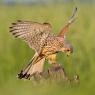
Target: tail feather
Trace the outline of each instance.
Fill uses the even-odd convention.
[[[45,59],[44,57],[34,56],[32,60],[32,62],[31,60],[27,67],[23,70],[21,70],[21,71],[18,75],[19,80],[20,79],[25,78],[26,79],[30,79],[32,75],[38,72],[39,73],[41,73],[43,71],[43,67]]]

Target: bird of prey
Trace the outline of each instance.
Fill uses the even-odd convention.
[[[35,51],[35,53],[33,57],[26,68],[22,70],[21,71],[18,75],[18,76],[21,80],[22,78],[29,79],[33,76],[33,74],[39,73],[39,74],[43,72],[43,66],[46,58],[47,59],[48,59],[50,63],[54,65],[54,64],[58,63],[56,61],[56,54],[59,52],[64,52],[68,55],[72,53],[73,51],[73,50],[72,46],[68,43],[66,39],[66,35],[65,35],[68,30],[70,26],[74,21],[75,20],[75,16],[77,9],[76,7],[75,9],[72,16],[68,22],[62,29],[58,35],[56,36],[52,34],[52,28],[50,24],[48,23],[40,23],[29,21],[23,21],[19,20],[15,23],[12,23],[12,26],[10,28],[10,32],[17,38],[19,38],[23,40],[29,44],[30,48],[33,48]]]

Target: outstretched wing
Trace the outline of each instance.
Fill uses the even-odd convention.
[[[40,51],[44,44],[46,39],[50,33],[52,29],[51,30],[51,25],[47,23],[43,23],[43,24],[35,22],[27,21],[17,21],[16,23],[12,23],[12,26],[10,28],[10,32],[12,32],[12,34],[16,37],[21,39],[28,43],[31,48],[34,48],[38,53]]]
[[[64,37],[64,35],[67,31],[68,32],[70,25],[75,21],[75,17],[77,10],[77,8],[75,8],[73,12],[73,14],[67,24],[63,27],[58,36],[61,37],[65,38]]]

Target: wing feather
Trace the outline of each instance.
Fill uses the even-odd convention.
[[[46,39],[50,33],[52,29],[51,30],[51,25],[47,23],[42,24],[40,23],[28,21],[17,21],[16,23],[12,23],[12,26],[10,27],[10,31],[14,36],[23,40],[28,43],[31,48],[33,48],[38,52],[42,48],[44,44]]]

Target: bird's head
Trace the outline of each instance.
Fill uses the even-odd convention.
[[[60,51],[66,53],[67,56],[71,55],[72,52],[73,54],[73,49],[72,45],[68,44],[67,44],[63,46]]]

